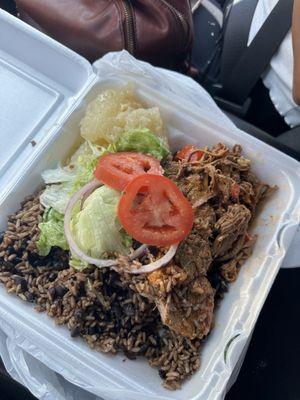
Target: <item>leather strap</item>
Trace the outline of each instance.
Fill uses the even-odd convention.
[[[245,48],[243,53],[232,69],[222,76],[222,84],[221,97],[224,97],[232,102],[239,104],[243,104],[247,99],[253,88],[269,64],[271,59],[289,30],[291,26],[292,22],[293,0],[279,0],[267,19],[249,46]],[[241,3],[250,2],[250,0],[247,0]]]

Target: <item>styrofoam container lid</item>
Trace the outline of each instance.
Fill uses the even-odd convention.
[[[0,10],[1,21],[0,28],[0,83],[0,136],[1,140],[0,153],[0,187],[6,187],[20,166],[26,164],[43,143],[50,137],[51,131],[61,116],[66,114],[92,79],[92,67],[89,62],[77,54],[44,35],[5,12]]]

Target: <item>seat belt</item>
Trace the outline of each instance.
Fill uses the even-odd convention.
[[[225,19],[223,29],[223,46],[220,70],[220,81],[225,83],[227,78],[236,64],[237,60],[239,60],[244,50],[247,46],[249,34],[253,17],[258,1],[259,0],[230,0],[232,1],[225,6]]]
[[[236,111],[234,107],[240,108],[242,111],[251,91],[269,64],[271,59],[291,27],[292,22],[293,0],[279,0],[278,2],[253,40],[250,45],[245,48],[240,58],[235,63],[233,68],[227,71],[227,75],[222,75],[221,89],[215,98],[217,102],[226,109],[230,109]],[[227,29],[230,29],[228,24]]]

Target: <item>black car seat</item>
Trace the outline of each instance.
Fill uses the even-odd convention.
[[[300,126],[298,126],[278,136],[277,139],[278,143],[283,144],[291,148],[296,152],[300,154]]]
[[[260,140],[274,147],[292,157],[299,161],[300,161],[300,137],[299,135],[297,139],[297,134],[300,135],[300,126],[291,130],[275,138],[266,132],[233,114],[226,112],[227,115],[238,128],[250,134]]]
[[[224,7],[220,7],[220,1],[214,0],[201,0],[193,2],[193,9],[195,33],[195,39],[192,57],[192,68],[197,71],[196,79],[210,92],[219,106],[228,113],[233,122],[240,128],[298,159],[300,158],[300,141],[298,137],[300,128],[296,128],[275,138],[243,119],[249,107],[251,101],[250,94],[252,89],[260,78],[291,26],[292,16],[293,0],[279,0],[277,4],[256,36],[249,46],[247,46],[248,38],[252,20],[258,0],[227,0]]]

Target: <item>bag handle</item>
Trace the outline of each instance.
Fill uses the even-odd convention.
[[[275,6],[265,22],[249,46],[247,46],[239,60],[231,70],[227,72],[227,77],[223,76],[221,92],[221,96],[241,106],[247,99],[251,91],[267,67],[271,59],[289,30],[292,23],[293,0],[279,0],[276,6]],[[241,3],[247,3],[247,0]]]

